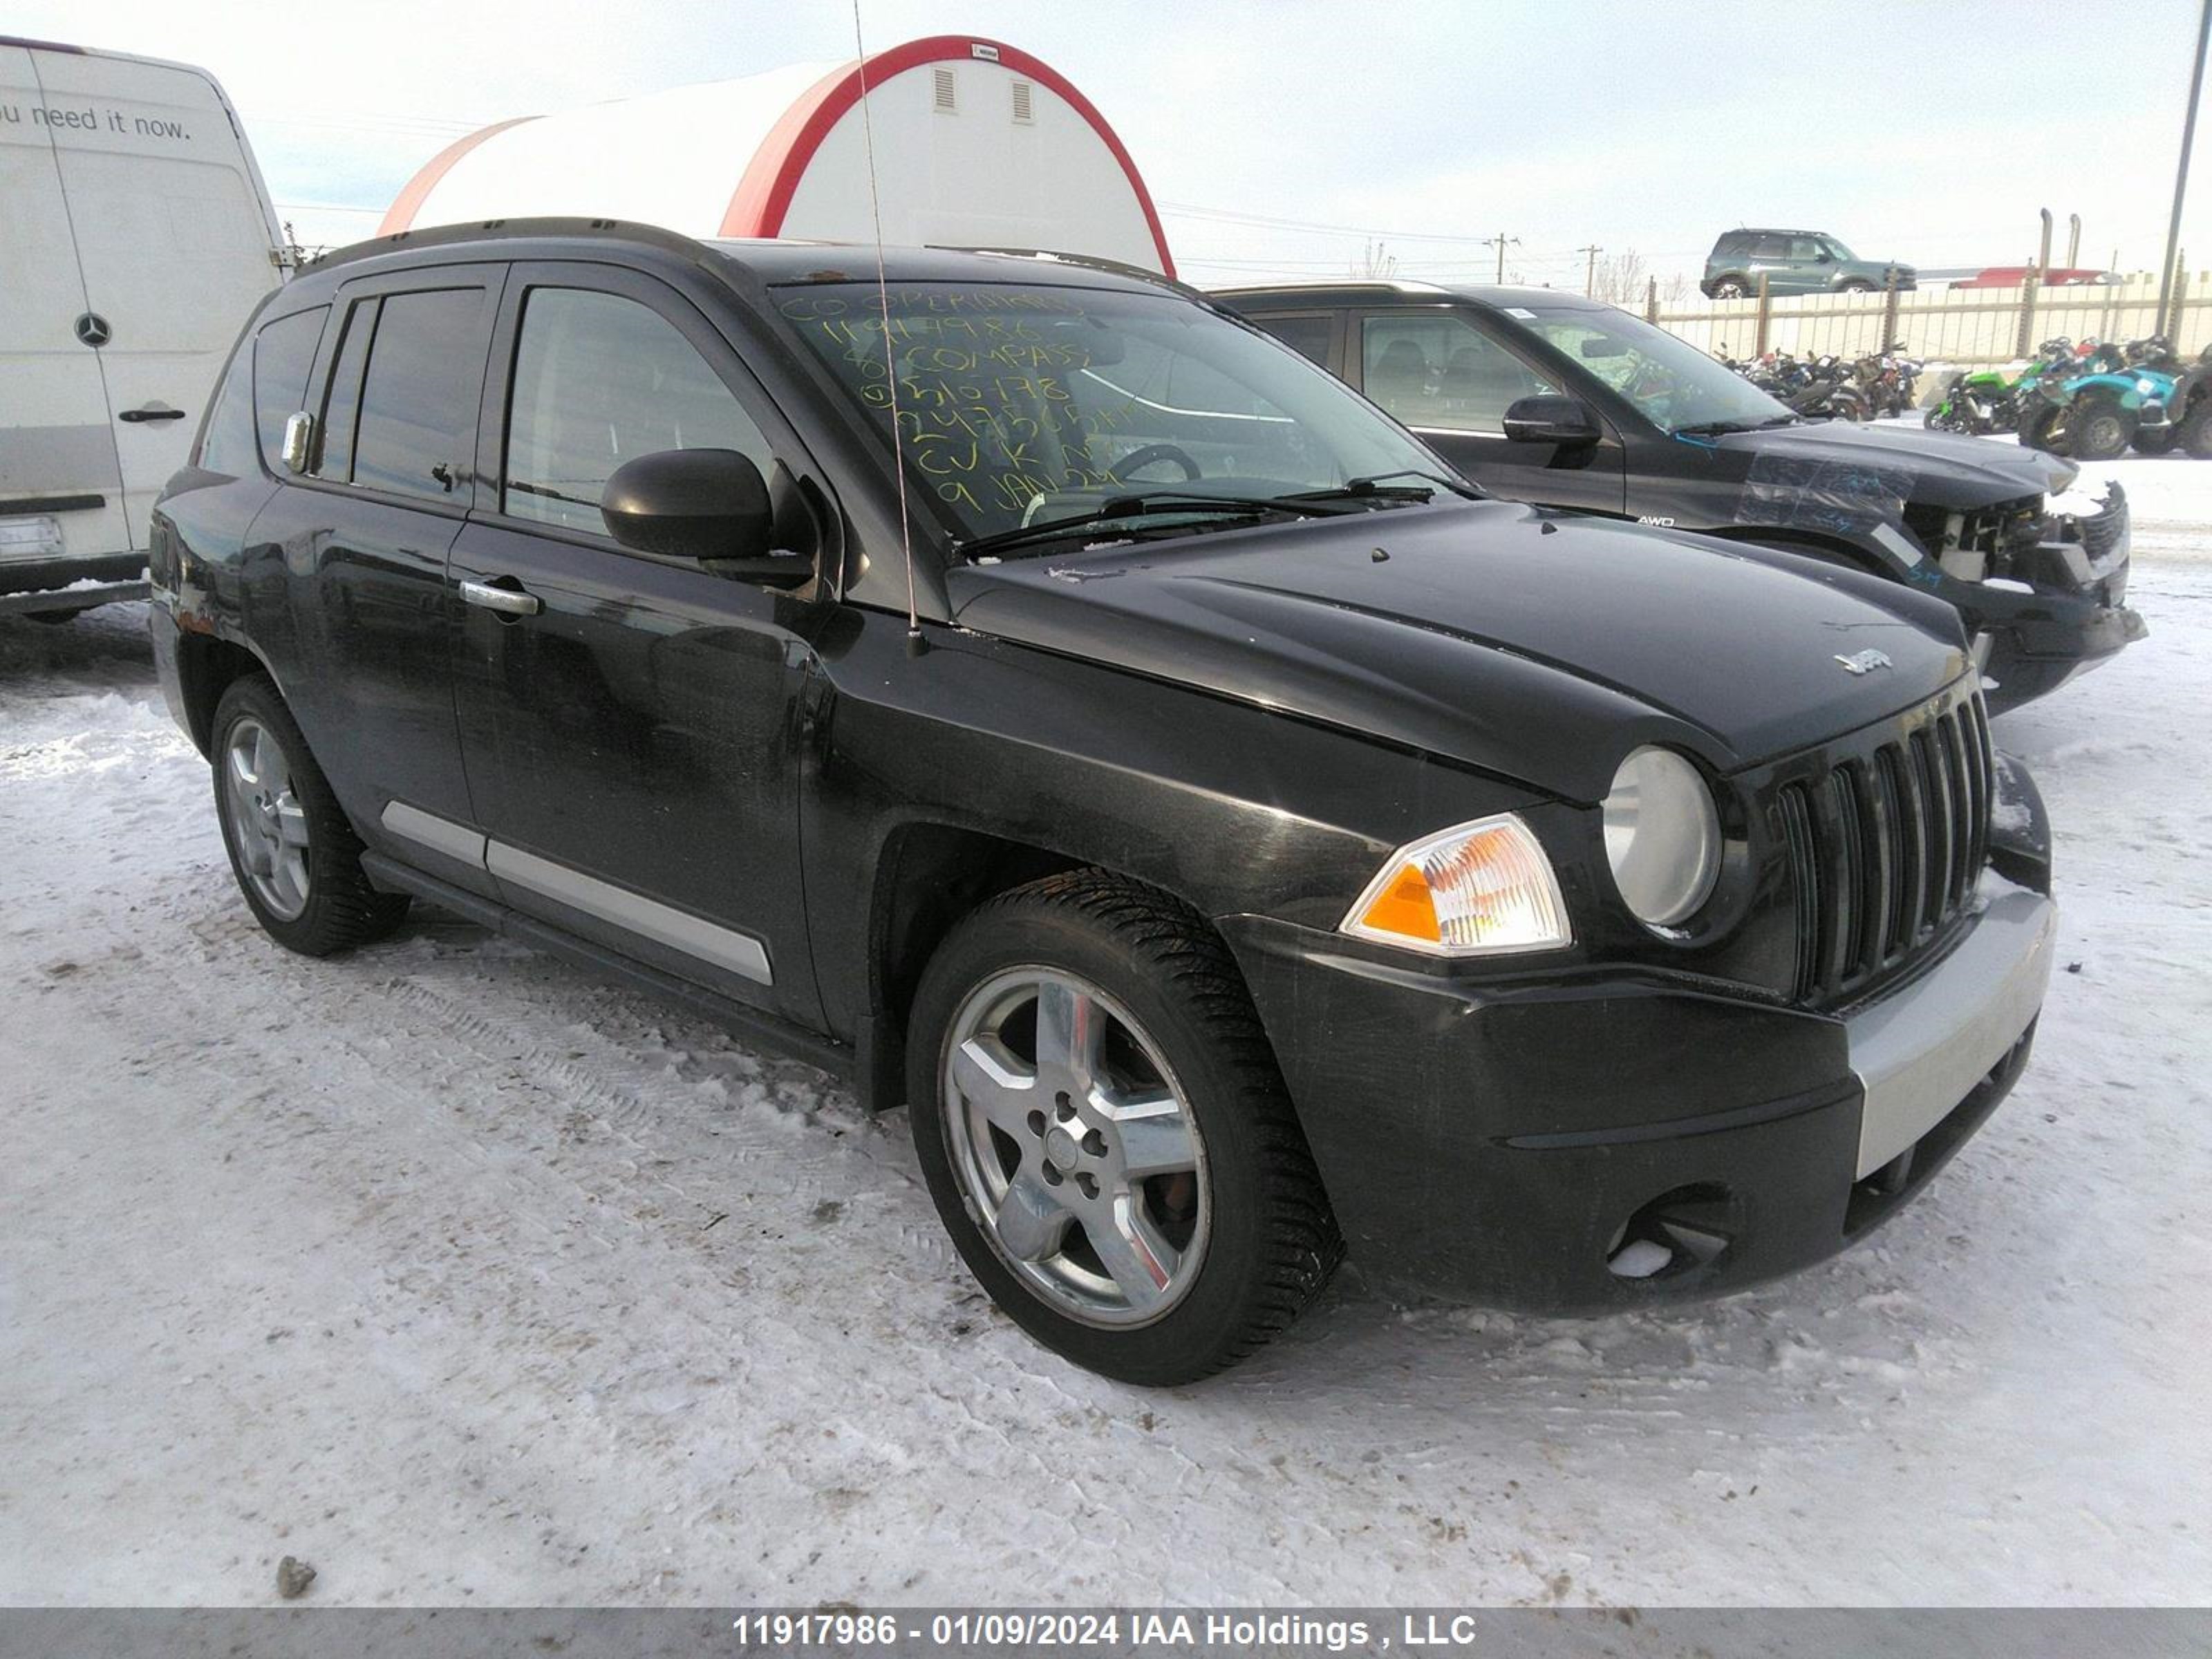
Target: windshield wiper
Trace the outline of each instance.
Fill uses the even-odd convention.
[[[1375,499],[1426,501],[1432,499],[1436,491],[1426,485],[1439,486],[1469,499],[1483,499],[1481,492],[1463,482],[1412,468],[1395,471],[1353,478],[1340,486],[1294,493],[1275,499],[1288,501]],[[1414,478],[1426,481],[1425,485],[1390,485],[1385,481],[1397,478]]]
[[[1723,420],[1689,424],[1668,429],[1673,435],[1713,436],[1747,432],[1797,423],[1801,417],[1794,414],[1786,413],[1759,421]]]
[[[1249,519],[1273,516],[1331,516],[1354,509],[1329,507],[1294,499],[1219,495],[1163,490],[1137,493],[1111,498],[1094,510],[1046,522],[1018,526],[975,538],[957,544],[955,550],[962,557],[970,558],[1035,542],[1053,540],[1101,525],[1161,514],[1217,514]]]

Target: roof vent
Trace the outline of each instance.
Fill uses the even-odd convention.
[[[957,108],[955,71],[950,67],[939,66],[933,70],[933,106],[936,111],[943,112],[955,112]]]
[[[1033,124],[1032,84],[1021,79],[1012,82],[1012,119],[1018,124]]]

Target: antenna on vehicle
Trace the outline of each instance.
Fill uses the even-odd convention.
[[[909,653],[918,654],[924,644],[919,623],[898,392],[898,374],[894,352],[871,115],[868,106],[867,58],[862,32],[860,0],[853,0],[853,15],[867,178],[869,185],[888,391],[893,435],[895,479],[899,507],[901,546],[907,586]]]

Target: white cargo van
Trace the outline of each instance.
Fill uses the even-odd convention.
[[[226,95],[208,72],[191,66],[0,36],[0,611],[62,615],[143,592],[149,505],[167,476],[182,465],[232,343],[257,301],[285,276],[283,241],[258,170]]]

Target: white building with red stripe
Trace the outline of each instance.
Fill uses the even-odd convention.
[[[494,125],[458,140],[424,165],[392,202],[379,233],[506,217],[576,214],[653,223],[699,237],[781,237],[866,242],[875,235],[869,152],[886,243],[1044,249],[1100,256],[1174,275],[1172,258],[1152,198],[1126,148],[1091,101],[1053,68],[1013,46],[968,36],[921,39],[839,64],[810,64]]]

